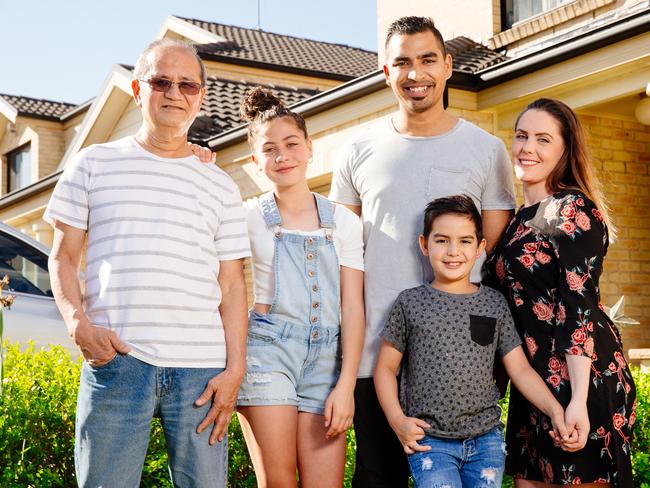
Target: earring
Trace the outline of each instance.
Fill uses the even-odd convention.
[[[309,163],[307,164],[312,164],[313,162],[313,157],[310,157],[307,162]]]

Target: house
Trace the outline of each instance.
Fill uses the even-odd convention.
[[[57,170],[65,149],[73,139],[80,124],[90,105],[86,103],[77,106],[69,103],[20,96],[0,94],[0,150],[1,160],[0,183],[0,197],[18,192],[22,189],[48,177]],[[51,227],[38,219],[27,220],[21,229],[49,244],[51,240]],[[31,201],[28,206],[16,205],[12,208],[13,213],[30,212],[34,203],[43,209],[47,203],[48,195],[42,195],[38,202]]]
[[[454,68],[446,99],[450,111],[502,138],[509,145],[515,118],[527,103],[542,96],[562,99],[577,111],[586,129],[595,164],[603,180],[619,231],[619,240],[610,248],[601,286],[603,302],[611,306],[622,295],[626,296],[626,314],[639,320],[641,325],[622,329],[626,349],[650,348],[650,175],[650,110],[647,93],[650,75],[650,0],[461,0],[452,3],[441,0],[377,1],[380,56],[387,25],[398,16],[413,14],[432,16],[448,40],[447,46],[454,58]],[[272,34],[171,16],[161,30],[160,36],[179,37],[195,41],[212,77],[214,100],[208,101],[193,131],[193,139],[207,144],[217,152],[217,164],[234,177],[246,199],[269,189],[269,183],[253,169],[245,129],[236,118],[233,96],[219,98],[221,92],[240,94],[240,83],[265,84],[281,92],[305,118],[316,150],[307,174],[313,190],[328,193],[333,164],[340,147],[354,134],[368,130],[396,109],[396,102],[384,79],[376,55],[348,47],[279,36],[292,45],[262,44]],[[128,94],[129,68],[117,65],[110,74],[52,175],[0,198],[0,219],[28,230],[39,225],[46,197],[71,155],[86,145],[133,133],[140,120]],[[359,69],[354,72],[342,69],[353,64]],[[337,59],[354,54],[355,61]],[[305,54],[296,54],[305,42]],[[323,47],[315,56],[310,49]]]
[[[240,100],[249,88],[260,85],[266,86],[290,105],[360,76],[377,67],[377,53],[357,48],[199,20],[169,16],[161,27],[157,38],[183,39],[196,44],[208,72],[206,96],[200,113],[190,132],[192,142],[202,143],[242,123],[238,114]],[[0,94],[0,154],[3,160],[0,175],[0,219],[47,244],[51,244],[52,230],[41,218],[51,192],[62,170],[73,155],[88,145],[110,141],[135,132],[141,121],[139,112],[131,96],[132,66],[119,64],[112,67],[94,99],[79,106],[67,103],[33,99],[21,96]]]

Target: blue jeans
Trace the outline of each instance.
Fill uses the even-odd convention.
[[[417,443],[430,446],[431,450],[424,452],[417,452],[408,456],[409,466],[417,488],[476,488],[501,487],[505,463],[505,445],[502,425],[498,426],[487,433],[473,438],[461,439],[447,439],[427,436]]]
[[[150,365],[128,355],[118,355],[104,366],[94,367],[83,362],[77,406],[75,448],[75,465],[78,485],[84,487],[127,488],[139,486],[151,428],[151,421],[154,416],[162,418],[169,458],[170,476],[175,487],[225,487],[227,474],[227,439],[209,446],[210,427],[198,435],[195,430],[210,408],[210,402],[202,407],[195,407],[194,403],[210,379],[223,370],[218,368],[167,368]]]

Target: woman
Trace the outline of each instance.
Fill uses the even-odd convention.
[[[506,471],[515,477],[517,487],[534,487],[544,484],[582,484],[603,483],[618,487],[633,487],[630,453],[631,430],[635,419],[635,387],[624,357],[619,331],[601,308],[598,285],[604,258],[613,229],[599,183],[589,163],[583,131],[574,112],[562,102],[540,98],[528,106],[516,120],[512,151],[516,177],[523,183],[524,203],[507,228],[487,266],[490,279],[506,294],[530,362],[565,409],[566,426],[573,434],[570,441],[556,447],[546,432],[550,427],[550,420],[528,403],[515,388],[511,387],[507,433],[508,453]]]
[[[285,107],[271,92],[258,88],[247,94],[242,105],[242,113],[249,122],[249,139],[255,163],[271,182],[274,190],[247,204],[247,220],[252,251],[255,303],[250,315],[247,348],[247,370],[238,399],[238,413],[260,487],[295,487],[297,469],[302,487],[325,486],[342,486],[345,460],[346,430],[351,426],[354,409],[354,389],[364,333],[362,228],[358,217],[348,209],[310,191],[305,177],[313,148],[303,118]]]

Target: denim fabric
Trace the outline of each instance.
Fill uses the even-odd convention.
[[[325,235],[301,235],[280,229],[281,219],[273,194],[269,193],[260,197],[260,205],[266,225],[274,229],[274,298],[268,314],[250,313],[247,346],[247,373],[241,386],[238,402],[240,406],[269,405],[296,405],[300,411],[323,414],[325,401],[337,381],[340,370],[340,268],[331,233],[335,225],[332,203],[322,196],[315,194],[321,228],[325,228]]]
[[[429,451],[412,454],[408,456],[409,465],[415,484],[416,488],[497,488],[501,486],[505,462],[505,445],[502,425],[498,426],[487,433],[473,438],[461,439],[446,439],[427,436],[418,443],[432,447]]]
[[[148,444],[152,417],[161,417],[164,428],[169,459],[170,476],[175,487],[225,487],[227,472],[227,439],[209,446],[210,427],[198,435],[195,430],[209,410],[210,403],[200,408],[194,406],[194,402],[202,392],[210,379],[223,370],[218,368],[174,368],[153,366],[128,355],[118,355],[105,366],[93,367],[84,362],[82,368],[76,418],[75,464],[78,485],[85,487],[122,488],[138,487]]]

